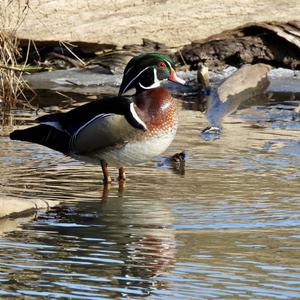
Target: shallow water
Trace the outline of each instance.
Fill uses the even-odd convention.
[[[100,168],[75,161],[41,146],[10,141],[7,137],[1,137],[0,150],[0,194],[62,201],[61,205],[36,215],[16,220],[17,226],[0,237],[0,296],[14,299],[53,298],[72,299],[269,299],[300,299],[300,194],[300,157],[299,94],[274,94],[276,99],[262,105],[259,101],[241,109],[235,114],[226,118],[221,139],[205,142],[200,136],[200,132],[207,124],[203,114],[198,111],[183,109],[180,116],[181,125],[176,139],[165,156],[184,150],[188,151],[185,169],[173,169],[161,158],[143,165],[127,168],[128,181],[123,189],[114,181],[109,190],[105,190],[100,182],[101,177]],[[35,115],[16,111],[17,119],[24,119],[27,124]],[[113,177],[117,177],[117,171],[112,169]],[[183,107],[192,107],[184,103]]]

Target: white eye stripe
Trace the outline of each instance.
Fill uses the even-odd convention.
[[[165,61],[169,66],[171,70],[172,67],[169,61],[165,60]]]
[[[133,66],[129,68],[125,73],[125,75],[127,75],[133,67]]]
[[[149,66],[145,68],[138,73],[126,86],[123,91],[127,91],[127,89],[134,80],[138,77],[145,71],[150,68]]]

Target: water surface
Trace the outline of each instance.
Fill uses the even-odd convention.
[[[203,141],[199,132],[208,125],[203,115],[198,111],[183,109],[180,115],[181,124],[176,140],[168,150],[166,156],[186,149],[188,157],[184,168],[174,169],[162,162],[163,158],[138,166],[127,168],[128,181],[122,190],[115,181],[106,191],[101,183],[101,168],[75,161],[41,146],[10,141],[7,137],[1,137],[0,150],[0,194],[61,201],[61,205],[35,215],[15,220],[17,225],[0,237],[0,297],[16,299],[181,299],[300,299],[300,194],[300,156],[299,95],[275,94],[268,103],[253,103],[225,119],[223,133],[220,139],[212,141]],[[34,113],[28,111],[25,118],[23,109],[14,114],[27,125],[34,117]],[[113,177],[117,178],[117,170],[111,168]],[[56,110],[48,105],[46,111]],[[182,107],[192,107],[185,104],[181,101]],[[71,105],[66,98],[64,105]]]

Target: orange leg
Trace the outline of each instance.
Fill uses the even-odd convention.
[[[109,191],[110,189],[110,185],[111,187],[110,183],[104,183],[103,187],[102,196],[102,201],[106,201],[108,198]]]
[[[119,170],[119,175],[118,180],[121,181],[125,181],[126,180],[126,176],[124,167],[120,167]]]
[[[124,167],[120,167],[119,170],[119,174],[118,178],[119,182],[119,188],[118,190],[120,194],[121,192],[121,195],[124,191],[126,178],[125,171]]]
[[[101,164],[102,170],[104,177],[104,179],[103,180],[105,184],[111,183],[112,181],[110,175],[109,177],[108,169],[108,165],[106,161],[105,160],[101,160]]]

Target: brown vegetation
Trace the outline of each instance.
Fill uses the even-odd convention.
[[[25,99],[24,90],[29,87],[22,76],[23,74],[23,67],[18,67],[17,62],[20,55],[19,50],[19,42],[16,35],[18,29],[22,23],[27,11],[27,7],[21,8],[20,5],[18,11],[12,10],[12,3],[17,1],[3,0],[0,5],[0,79],[0,101],[2,117],[1,122],[2,125],[10,125],[10,111],[15,105],[19,99]],[[12,21],[11,15],[18,14],[17,21]]]

